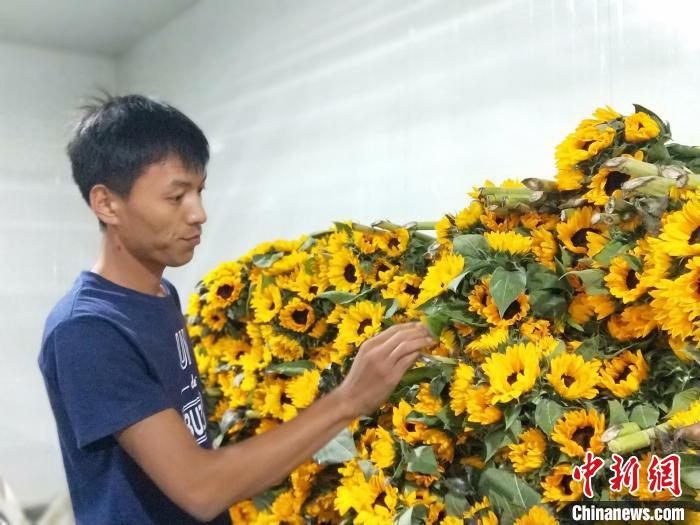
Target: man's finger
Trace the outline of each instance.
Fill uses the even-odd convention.
[[[373,348],[383,343],[396,334],[411,329],[415,328],[421,324],[418,322],[411,322],[405,323],[396,324],[376,335],[369,340],[368,341]]]
[[[421,325],[416,326],[416,327],[395,333],[377,348],[377,351],[384,353],[389,354],[400,344],[403,342],[416,339],[423,339],[430,336],[427,329]]]
[[[394,366],[396,372],[399,376],[399,378],[403,376],[406,371],[412,366],[421,354],[421,351],[415,351],[406,354],[398,360]]]
[[[396,348],[394,348],[388,358],[388,359],[396,364],[406,355],[427,347],[432,344],[432,338],[428,337],[421,337],[401,342]]]

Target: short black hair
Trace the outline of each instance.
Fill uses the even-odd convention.
[[[96,184],[102,184],[123,198],[128,197],[134,183],[148,165],[162,161],[171,154],[177,155],[186,168],[204,172],[209,158],[209,144],[202,130],[190,119],[180,111],[166,103],[151,97],[135,94],[116,96],[106,94],[101,98],[97,98],[91,103],[82,107],[84,112],[75,129],[74,134],[66,149],[71,162],[73,177],[88,205],[90,191]]]

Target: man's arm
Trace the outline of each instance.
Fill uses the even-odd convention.
[[[429,332],[417,322],[395,326],[363,343],[346,378],[340,386],[302,411],[294,418],[265,433],[216,450],[210,450],[199,447],[179,415],[172,409],[162,411],[139,422],[114,435],[120,444],[163,492],[188,513],[203,521],[211,520],[234,503],[251,497],[281,482],[299,465],[307,460],[357,417],[373,412],[391,393],[407,368],[411,366],[422,349],[432,342]]]

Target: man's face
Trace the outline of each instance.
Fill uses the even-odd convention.
[[[124,246],[134,257],[148,265],[177,267],[185,264],[192,259],[195,246],[199,243],[203,224],[206,220],[206,214],[202,205],[201,193],[204,187],[205,175],[199,172],[186,169],[178,156],[171,155],[161,162],[149,165],[135,182],[128,197],[124,199],[119,199],[118,216],[119,220],[115,230]]]

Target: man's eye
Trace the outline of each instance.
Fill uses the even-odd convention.
[[[206,188],[207,187],[202,187],[198,189],[198,194],[201,195],[202,193]]]
[[[178,194],[180,195],[176,195],[169,198],[175,202],[179,202],[182,200],[183,196],[183,194]]]

